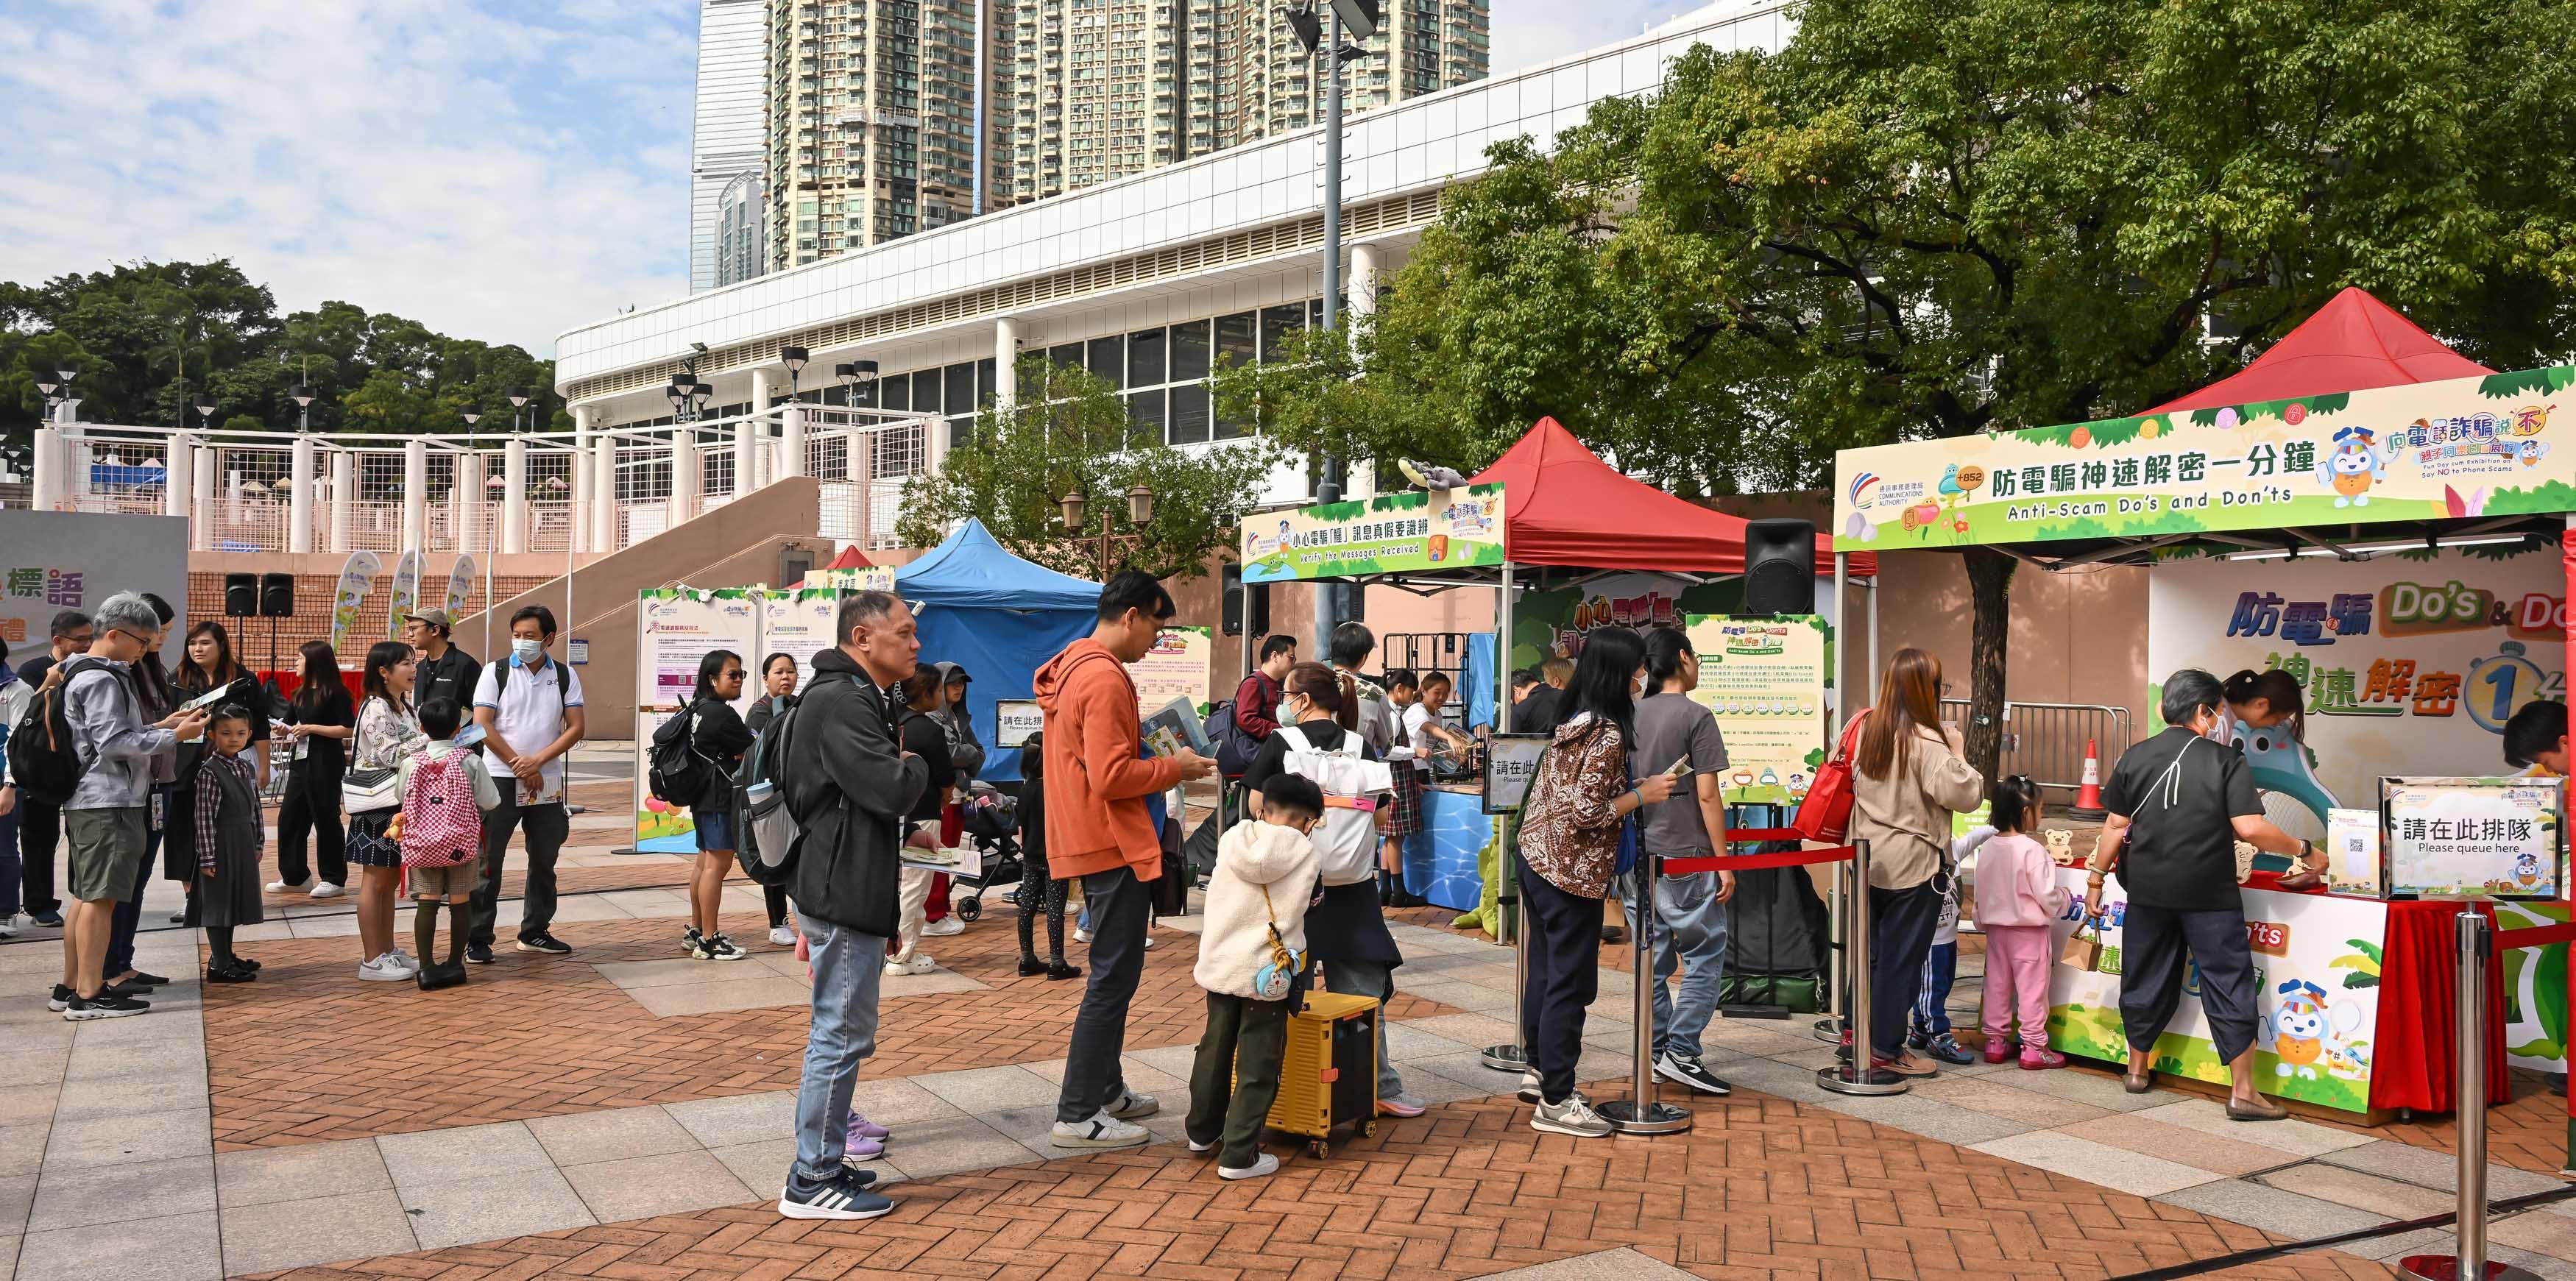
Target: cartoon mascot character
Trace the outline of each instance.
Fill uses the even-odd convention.
[[[2276,1075],[2318,1080],[2320,1066],[2327,1064],[2341,1037],[2357,1028],[2360,1016],[2358,1005],[2330,1006],[2326,989],[2303,979],[2288,979],[2276,987],[2277,1006],[2267,1021],[2277,1056]]]
[[[2339,508],[2350,506],[2368,506],[2368,494],[2374,483],[2384,481],[2391,451],[2384,452],[2375,445],[2375,434],[2366,427],[2352,426],[2339,429],[2333,435],[2334,449],[2317,464],[2318,483],[2336,492],[2335,505]]]

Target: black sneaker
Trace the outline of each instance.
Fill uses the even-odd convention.
[[[84,999],[75,995],[63,1012],[65,1021],[85,1021],[94,1019],[128,1017],[148,1012],[150,1003],[133,998],[110,996],[103,992],[96,999]]]
[[[467,963],[481,965],[489,965],[494,963],[493,947],[487,943],[470,943],[466,946],[464,958]]]
[[[704,936],[700,929],[693,924],[685,929],[682,940],[684,952],[695,958],[704,940]]]
[[[792,1174],[783,1188],[777,1211],[785,1218],[813,1220],[861,1220],[879,1217],[890,1212],[894,1203],[889,1199],[866,1189],[873,1180],[872,1172],[847,1170],[829,1181],[810,1180],[800,1171]]]
[[[1600,939],[1603,944],[1618,944],[1626,942],[1628,938],[1628,932],[1622,927],[1614,925],[1604,925],[1600,931]]]
[[[702,938],[693,949],[691,955],[697,959],[717,961],[732,961],[744,959],[749,955],[736,945],[727,935],[720,933],[715,935]]]
[[[156,988],[169,985],[172,981],[168,978],[143,972],[137,970],[130,979],[122,980],[119,986]]]
[[[242,983],[255,981],[258,977],[256,972],[241,966],[210,965],[205,972],[205,981],[212,983]]]
[[[569,954],[573,949],[554,938],[548,933],[541,932],[518,939],[515,945],[517,950],[555,955]]]
[[[57,1013],[65,1011],[73,999],[75,994],[73,989],[67,985],[57,983],[53,986],[49,995],[48,1009]]]
[[[1953,1065],[1963,1065],[1975,1062],[1977,1054],[1959,1043],[1951,1032],[1944,1032],[1931,1037],[1916,1049],[1937,1061]]]
[[[1731,1094],[1731,1085],[1708,1070],[1697,1057],[1684,1057],[1667,1052],[1656,1060],[1654,1067],[1657,1075],[1685,1086],[1699,1093],[1722,1097]]]
[[[64,919],[59,912],[46,912],[33,914],[30,919],[37,926],[49,928],[62,928],[65,924]]]

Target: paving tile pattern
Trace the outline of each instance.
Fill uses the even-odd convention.
[[[1348,1144],[1325,1163],[1292,1154],[1276,1177],[1228,1185],[1177,1143],[1065,1162],[986,1169],[899,1184],[894,1214],[857,1225],[785,1221],[759,1203],[269,1275],[293,1281],[578,1276],[714,1281],[900,1276],[1072,1279],[1144,1275],[1203,1281],[1405,1281],[1481,1277],[1623,1247],[1701,1278],[2090,1278],[2205,1257],[2274,1240],[2262,1231],[1779,1099],[1749,1094],[1704,1110],[1690,1135],[1587,1143],[1528,1130],[1525,1110],[1507,1097],[1451,1104]],[[2392,1277],[2384,1264],[2325,1252],[2224,1275],[2292,1279]]]
[[[795,1088],[807,1033],[807,1010],[797,1005],[661,1017],[597,973],[590,964],[667,960],[678,956],[678,919],[579,922],[558,930],[577,953],[555,959],[508,950],[507,910],[499,964],[471,968],[468,987],[424,994],[407,984],[358,983],[347,939],[276,939],[257,946],[265,968],[257,984],[213,987],[204,1016],[217,1151],[281,1146]],[[994,919],[961,936],[929,941],[941,964],[994,990],[887,998],[871,1078],[1039,1061],[1062,1054],[1083,984],[1019,976],[1014,932]],[[1130,1051],[1195,1044],[1204,1022],[1204,999],[1191,977],[1197,939],[1187,932],[1158,931],[1127,1029]],[[751,960],[723,963],[724,973],[748,979],[776,973],[763,965],[786,951],[766,945],[760,919],[727,918],[726,927],[755,952]],[[1458,1011],[1400,993],[1390,1017],[1415,1019]]]

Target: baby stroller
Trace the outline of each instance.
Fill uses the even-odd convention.
[[[964,921],[971,923],[980,917],[982,892],[987,885],[1016,883],[1023,871],[1016,835],[1015,799],[986,781],[971,782],[966,799],[961,804],[962,833],[981,852],[982,872],[977,877],[956,876],[953,884],[964,892],[952,894],[951,908]]]

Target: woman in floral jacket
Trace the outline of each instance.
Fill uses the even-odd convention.
[[[1638,781],[1629,760],[1634,702],[1647,677],[1644,643],[1634,630],[1613,627],[1589,634],[1526,800],[1519,835],[1517,871],[1526,920],[1527,978],[1521,1001],[1522,1031],[1530,1065],[1521,1082],[1521,1098],[1536,1103],[1533,1129],[1585,1138],[1607,1137],[1612,1130],[1574,1086],[1587,1006],[1595,999],[1603,901],[1613,875],[1624,825],[1641,807],[1668,799],[1674,778],[1658,772]]]

